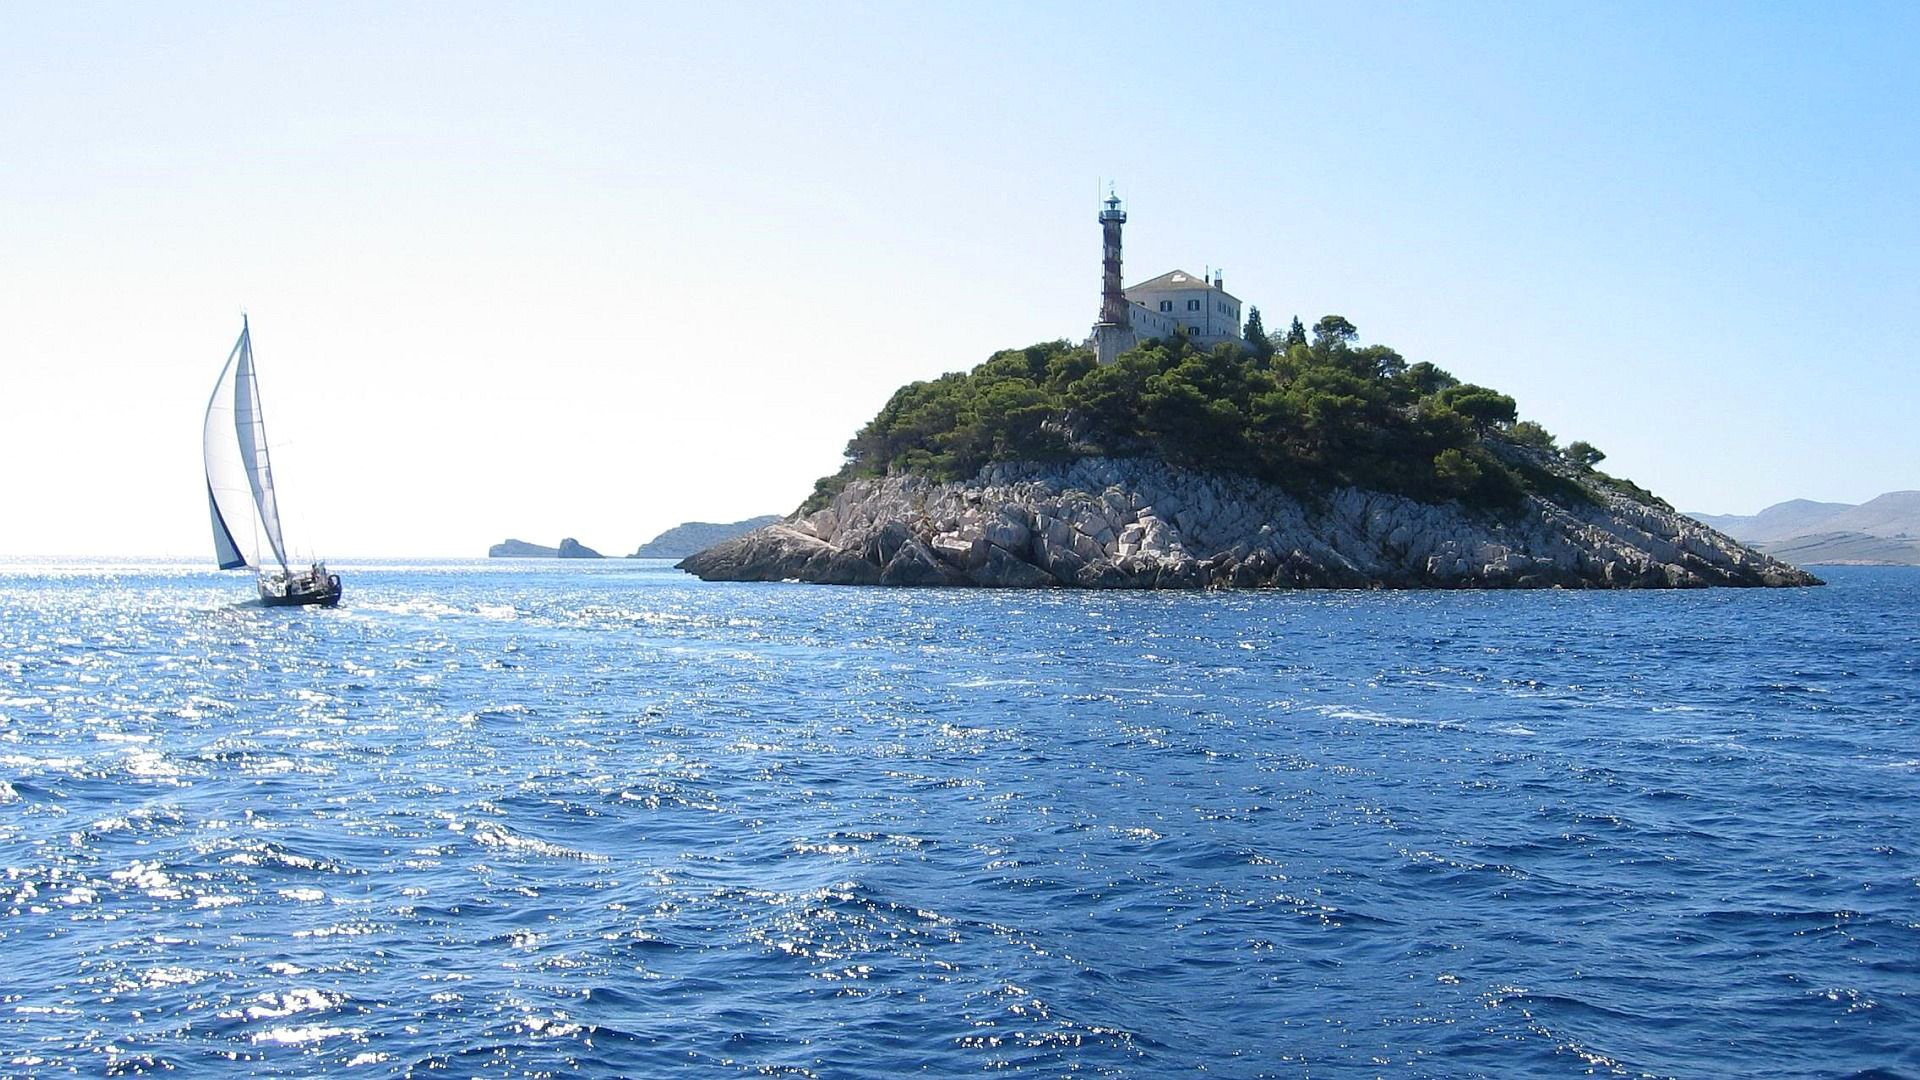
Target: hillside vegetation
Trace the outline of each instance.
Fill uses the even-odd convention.
[[[997,353],[975,369],[903,386],[848,444],[844,468],[819,482],[804,511],[822,507],[851,479],[907,471],[946,481],[970,478],[984,465],[1001,461],[1150,456],[1178,466],[1250,476],[1304,494],[1344,485],[1399,494],[1432,503],[1456,500],[1482,508],[1514,505],[1530,490],[1562,501],[1589,499],[1583,483],[1605,484],[1655,502],[1646,492],[1591,470],[1605,456],[1582,441],[1561,449],[1541,425],[1518,419],[1514,399],[1495,390],[1463,382],[1428,362],[1410,363],[1386,345],[1357,345],[1354,325],[1338,315],[1320,319],[1310,343],[1298,319],[1286,336],[1267,340],[1255,315],[1248,345],[1200,350],[1182,338],[1149,341],[1102,368],[1089,349],[1058,341]]]

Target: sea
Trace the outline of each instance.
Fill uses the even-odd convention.
[[[338,610],[260,609],[250,579],[182,561],[39,561],[0,565],[0,1075],[648,1077],[1920,1077],[1920,568],[1827,568],[1822,589],[1646,592],[1118,592],[920,590],[701,582],[653,560],[338,563],[346,598]]]

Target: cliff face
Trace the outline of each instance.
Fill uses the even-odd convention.
[[[1620,587],[1783,586],[1820,584],[1813,576],[1748,548],[1680,514],[1607,490],[1597,490],[1592,503],[1529,496],[1522,507],[1497,514],[1349,488],[1304,500],[1251,480],[1187,472],[1149,459],[1087,459],[1057,464],[991,465],[970,483],[939,483],[909,475],[854,481],[825,509],[720,543],[678,564],[706,580],[785,580],[845,584],[1124,588],[1283,587]]]

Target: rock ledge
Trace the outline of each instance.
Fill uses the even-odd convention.
[[[1059,464],[1006,463],[989,466],[969,483],[942,483],[907,474],[851,482],[827,509],[767,526],[703,550],[677,564],[704,579],[925,586],[1141,588],[1284,587],[1351,588],[1666,588],[1818,585],[1820,580],[1674,512],[1607,489],[1594,491],[1595,502],[1557,502],[1531,495],[1522,507],[1498,514],[1347,487],[1307,500],[1249,479],[1187,471],[1148,459],[1086,458]]]

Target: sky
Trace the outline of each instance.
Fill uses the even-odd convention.
[[[846,441],[901,384],[972,367],[998,349],[1086,335],[1098,309],[1102,180],[1127,199],[1126,280],[1211,267],[1273,327],[1338,312],[1374,341],[1515,396],[1522,416],[1606,451],[1606,465],[1690,511],[1745,514],[1790,497],[1850,502],[1920,485],[1920,64],[1920,6],[1866,4],[902,4],[11,4],[0,19],[0,555],[211,554],[199,448],[206,398],[248,313],[289,540],[298,554],[476,556],[507,536],[553,545],[564,535],[619,555],[678,522],[789,512],[839,463]]]

